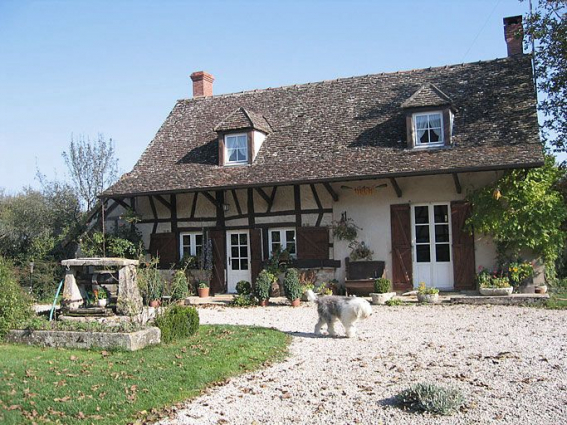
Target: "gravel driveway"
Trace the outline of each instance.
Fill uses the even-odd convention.
[[[283,306],[242,309],[223,307],[199,308],[201,322],[209,324],[229,323],[273,327],[292,334],[291,355],[287,360],[266,369],[235,378],[225,385],[208,390],[205,394],[188,402],[184,409],[178,411],[176,418],[162,421],[168,424],[389,424],[567,424],[567,311],[554,311],[532,308],[504,306],[405,306],[395,307],[373,306],[373,316],[358,325],[359,335],[352,339],[343,338],[315,337],[312,332],[317,317],[313,305],[305,304],[298,308]],[[425,381],[456,386],[466,394],[467,409],[450,417],[436,417],[402,411],[392,405],[392,397],[411,384]],[[344,336],[342,326],[337,327]]]

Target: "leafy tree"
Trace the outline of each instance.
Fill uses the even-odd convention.
[[[545,116],[543,126],[543,136],[556,152],[565,152],[567,148],[567,103],[566,99],[567,91],[567,0],[538,0],[532,15],[527,17],[526,24],[527,44],[534,44],[535,69],[538,89],[545,95],[538,106]]]
[[[87,137],[83,136],[76,138],[72,136],[68,152],[64,152],[62,155],[68,168],[76,192],[87,211],[95,205],[97,196],[108,186],[116,181],[118,170],[118,160],[115,156],[115,152],[112,138],[107,142],[102,134],[99,134],[96,140],[92,141]]]
[[[517,170],[507,171],[496,183],[479,189],[468,196],[473,205],[473,211],[468,223],[477,232],[491,235],[495,241],[501,261],[518,258],[521,250],[530,248],[536,255],[541,255],[546,263],[547,271],[553,273],[555,261],[560,254],[565,242],[566,234],[562,229],[562,225],[567,218],[567,208],[563,197],[557,188],[557,184],[565,175],[565,171],[557,167],[552,156],[546,156],[544,167],[526,170]]]

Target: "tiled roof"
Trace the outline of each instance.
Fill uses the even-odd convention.
[[[255,113],[251,111],[247,111],[245,108],[239,107],[225,118],[218,124],[214,127],[214,131],[218,132],[252,128],[268,133],[272,130],[265,118],[260,114]]]
[[[449,105],[453,102],[449,97],[433,84],[427,83],[422,86],[408,99],[401,104],[402,108],[407,108],[431,106],[438,106]]]
[[[329,81],[184,100],[178,102],[133,169],[105,192],[104,196],[292,183],[301,182],[353,180],[357,178],[384,177],[509,168],[540,165],[543,160],[538,131],[535,96],[529,56],[386,74],[370,75]],[[412,150],[407,147],[404,111],[400,105],[421,87],[432,83],[453,102],[453,147],[434,150]],[[223,167],[218,165],[217,126],[239,107],[260,114],[269,122],[271,129],[252,165]]]

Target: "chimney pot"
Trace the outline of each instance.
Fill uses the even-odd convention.
[[[523,54],[523,43],[524,33],[522,23],[522,16],[517,16],[507,17],[503,19],[505,40],[507,45],[507,49],[508,57],[519,55]]]
[[[193,82],[193,97],[205,97],[213,95],[213,86],[214,76],[204,71],[199,71],[191,74],[190,77]]]

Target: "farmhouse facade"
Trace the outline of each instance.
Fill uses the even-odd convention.
[[[141,218],[137,224],[147,248],[165,264],[178,262],[183,255],[196,255],[208,239],[212,240],[214,264],[211,287],[214,292],[233,292],[239,280],[253,281],[274,249],[287,248],[296,267],[316,270],[329,278],[345,282],[345,260],[351,252],[347,242],[333,237],[331,225],[345,216],[361,228],[357,238],[373,251],[373,259],[385,261],[385,273],[398,291],[410,290],[420,282],[446,290],[475,289],[474,274],[478,266],[493,267],[496,251],[490,240],[472,235],[463,227],[472,207],[464,201],[467,192],[494,182],[505,170],[543,166],[543,151],[539,137],[531,57],[522,53],[521,17],[504,19],[509,57],[495,60],[392,73],[371,75],[223,95],[212,95],[214,78],[206,72],[193,72],[193,99],[180,99],[133,169],[103,193],[107,222],[117,221],[124,208],[132,208]]]

